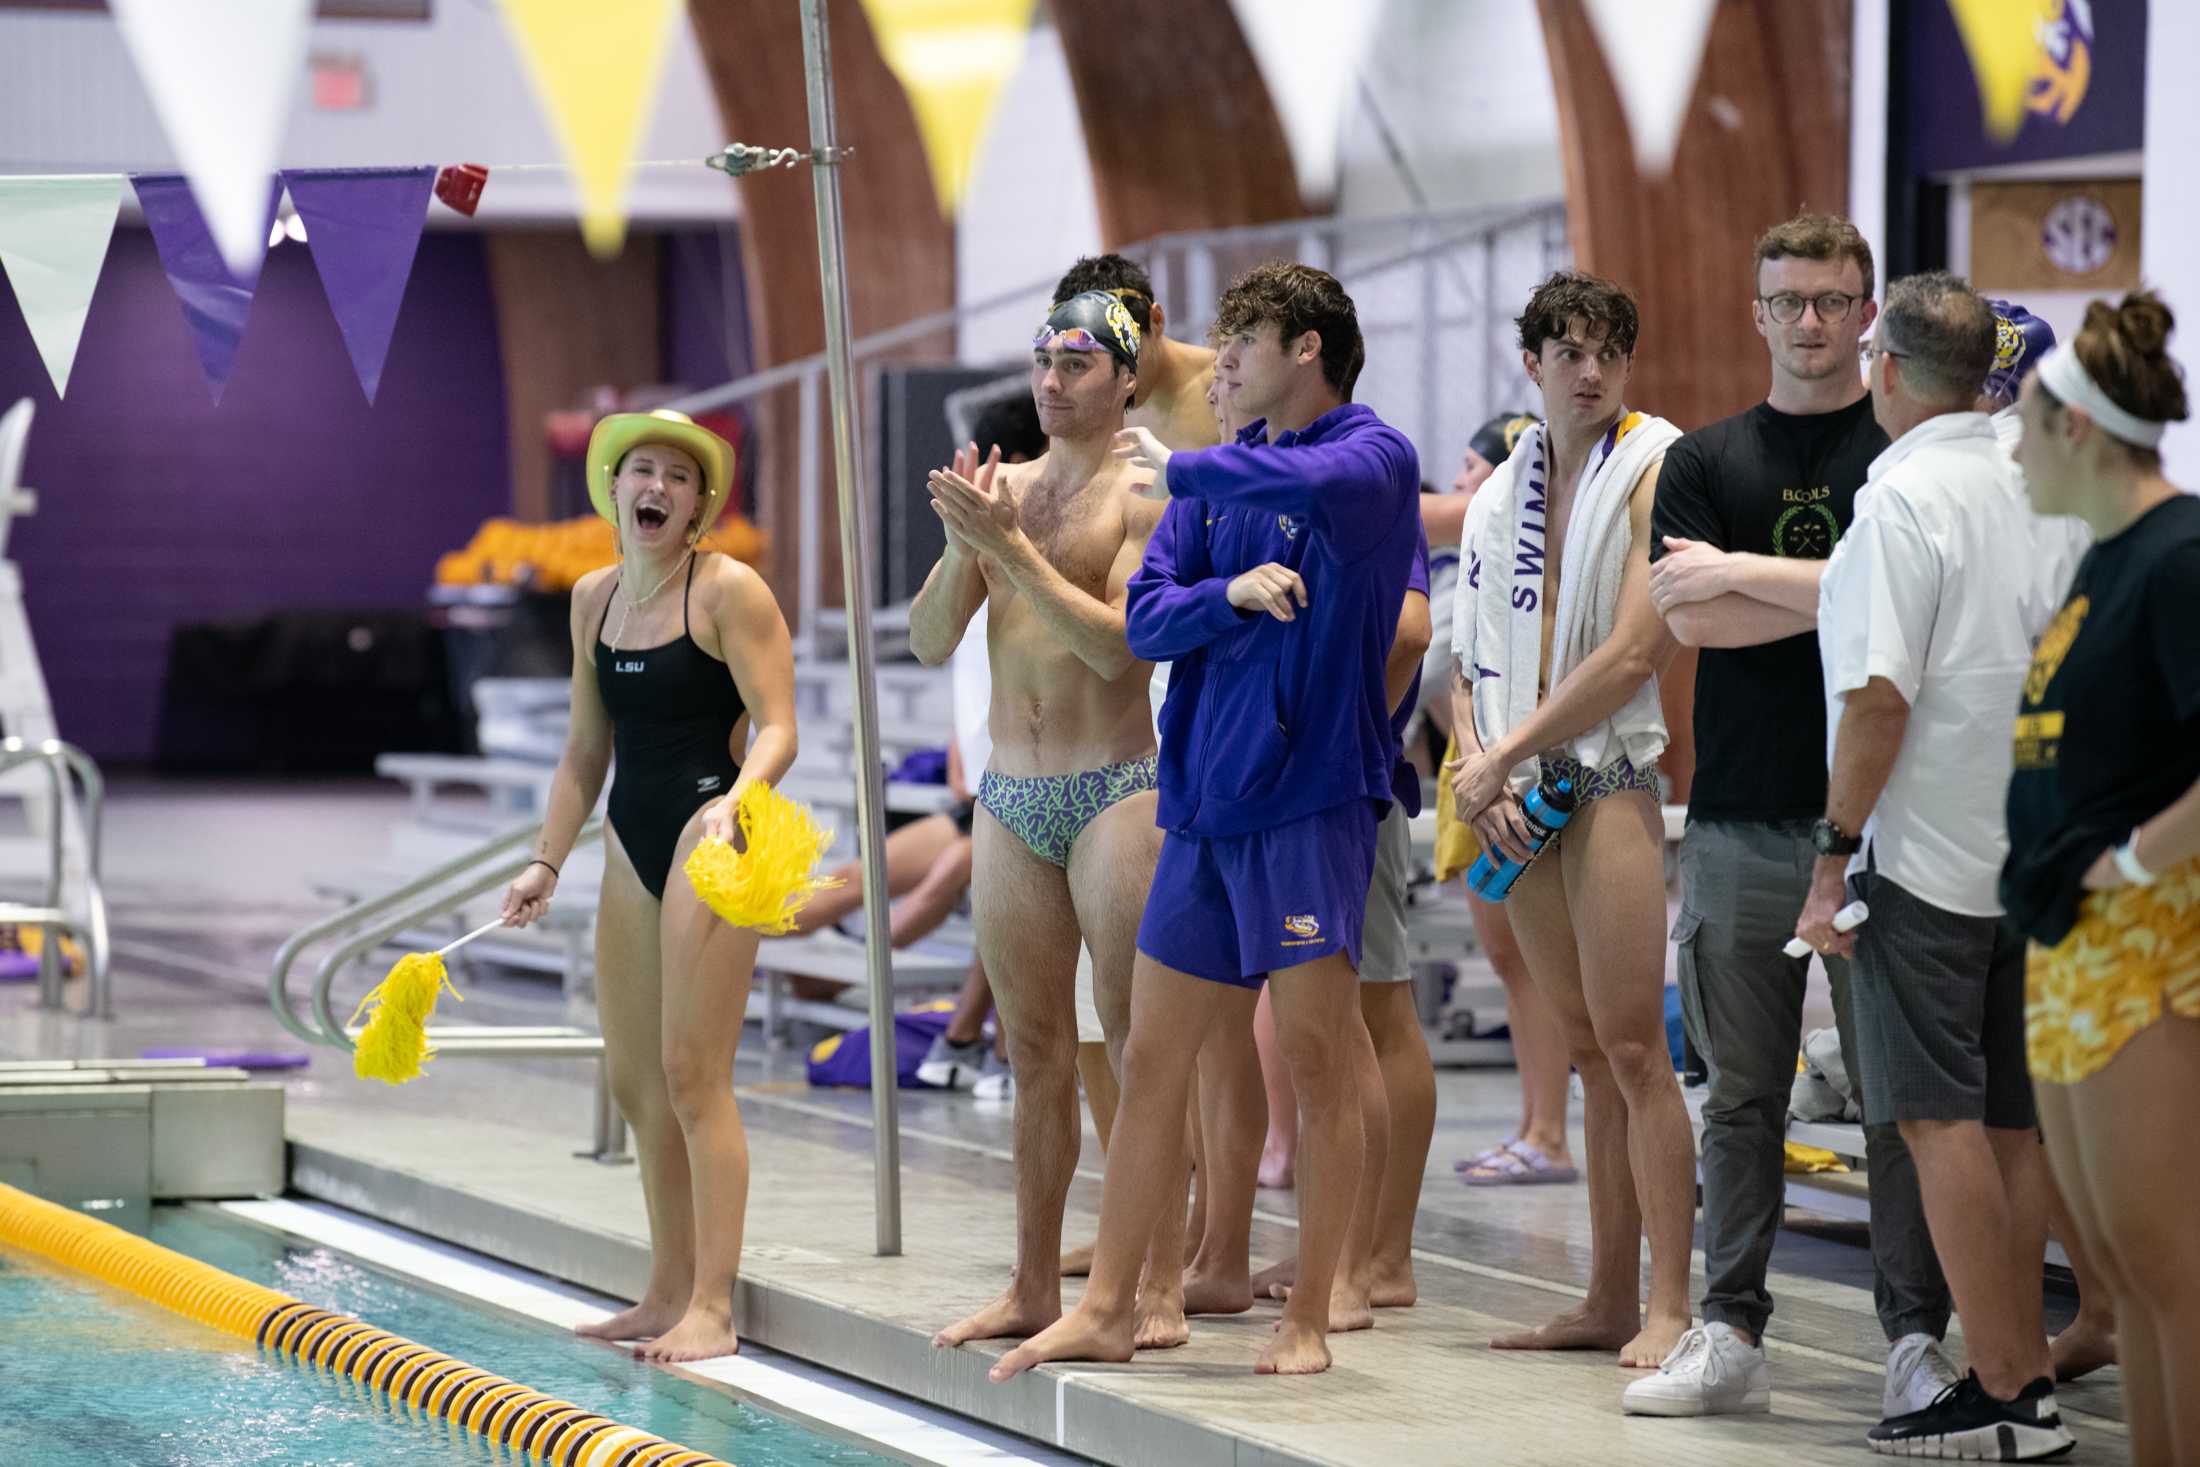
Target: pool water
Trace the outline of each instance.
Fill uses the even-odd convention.
[[[73,1464],[89,1467],[442,1467],[518,1460],[453,1424],[397,1407],[348,1379],[261,1356],[249,1342],[202,1326],[37,1257],[0,1247],[0,1465]],[[319,1307],[347,1313],[495,1374],[743,1467],[887,1467],[894,1460],[821,1435],[601,1345],[578,1340],[559,1329],[467,1303],[330,1251],[200,1209],[159,1207],[146,1230],[153,1241]]]

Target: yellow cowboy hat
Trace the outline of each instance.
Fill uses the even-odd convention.
[[[678,411],[660,409],[645,413],[610,414],[597,422],[591,433],[586,456],[587,483],[591,499],[597,512],[616,526],[618,512],[610,490],[619,465],[628,451],[643,444],[663,444],[681,449],[693,457],[703,473],[700,528],[706,533],[715,523],[731,492],[735,451],[726,440]]]

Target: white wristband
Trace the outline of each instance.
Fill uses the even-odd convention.
[[[2137,834],[2136,828],[2125,842],[2113,848],[2112,859],[2118,870],[2129,883],[2139,886],[2151,885],[2157,878],[2139,860],[2135,850]]]

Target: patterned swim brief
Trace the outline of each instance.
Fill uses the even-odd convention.
[[[1092,821],[1111,806],[1137,794],[1157,788],[1157,756],[1150,755],[1097,769],[1064,775],[1010,776],[987,770],[980,778],[976,802],[1045,861],[1066,868],[1076,839]]]
[[[1638,769],[1624,756],[1598,769],[1590,770],[1578,760],[1564,753],[1546,752],[1540,759],[1544,779],[1566,779],[1572,783],[1578,806],[1615,794],[1630,791],[1646,792],[1656,799],[1663,797],[1659,776],[1656,768]]]

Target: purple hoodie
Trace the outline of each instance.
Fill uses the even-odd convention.
[[[1418,456],[1408,440],[1364,405],[1346,404],[1269,443],[1262,423],[1245,429],[1234,444],[1174,453],[1166,471],[1172,499],[1128,588],[1128,644],[1141,658],[1174,662],[1160,722],[1160,826],[1204,838],[1272,829],[1357,799],[1417,802],[1418,786],[1397,788],[1401,748],[1385,693],[1385,666],[1421,539]],[[1311,603],[1290,622],[1232,608],[1225,596],[1229,581],[1271,561],[1301,575]]]

